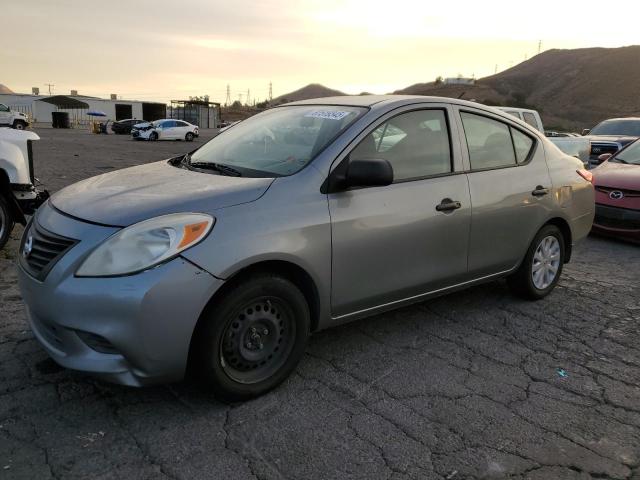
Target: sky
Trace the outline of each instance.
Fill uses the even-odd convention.
[[[489,0],[385,0],[250,0],[142,0],[91,2],[76,0],[31,0],[24,2],[1,0],[3,46],[0,50],[0,83],[19,93],[29,93],[34,85],[46,94],[51,83],[53,94],[69,94],[71,88],[87,95],[107,96],[113,92],[126,99],[165,101],[207,94],[214,101],[225,102],[228,84],[232,100],[245,99],[249,90],[250,101],[267,99],[271,82],[275,97],[314,82],[349,93],[386,93],[417,83],[433,81],[437,76],[486,76],[506,69],[536,54],[542,40],[542,51],[553,48],[618,47],[640,43],[636,15],[615,15],[615,27],[597,27],[599,11],[604,13],[602,0],[571,1],[537,0],[533,3]],[[628,12],[637,8],[637,0],[625,1],[606,1],[606,12]]]

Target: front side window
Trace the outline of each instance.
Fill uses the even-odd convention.
[[[383,159],[389,161],[393,168],[394,174],[394,181],[401,181],[448,173],[452,171],[448,128],[444,110],[421,110],[401,114],[382,124],[366,137],[361,142],[350,154],[350,159]]]
[[[321,105],[302,105],[274,108],[254,116],[221,133],[191,155],[191,163],[203,163],[220,164],[234,168],[246,176],[284,176],[296,173],[313,160],[318,154],[361,115],[368,109],[360,107]]]
[[[517,164],[509,127],[505,124],[486,117],[461,111],[461,116],[468,148],[471,167],[474,170],[511,166]]]

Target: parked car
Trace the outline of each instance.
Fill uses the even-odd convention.
[[[7,128],[0,128],[0,250],[6,245],[15,223],[26,225],[26,215],[32,215],[35,211],[48,197],[47,191],[35,187],[36,181],[34,174],[31,142],[39,140],[39,136],[33,132],[18,131]],[[35,261],[41,261],[49,256],[46,251],[33,251]]]
[[[575,138],[573,134],[566,134],[555,132],[545,132],[540,114],[536,110],[513,107],[494,107],[521,120],[536,129],[545,134],[551,142],[557,146],[561,151],[570,156],[580,159],[588,169],[591,149],[591,145],[589,140],[584,138]]]
[[[640,137],[640,118],[634,117],[628,118],[617,118],[605,120],[597,125],[591,130],[587,129],[583,130],[583,135],[590,140],[591,147],[589,161],[591,167],[595,167],[601,163],[600,156],[607,153],[613,154],[622,148]]]
[[[199,130],[197,126],[181,120],[165,119],[149,122],[144,122],[133,126],[131,132],[133,139],[157,141],[155,140],[180,140],[193,141],[195,137],[199,137]]]
[[[0,126],[9,126],[15,129],[19,130],[23,130],[29,126],[29,122],[26,115],[21,112],[11,110],[8,106],[0,103]]]
[[[551,293],[572,253],[572,246],[590,232],[594,213],[594,193],[589,174],[578,160],[564,155],[538,131],[497,110],[464,100],[416,96],[346,96],[287,103],[250,117],[189,154],[90,178],[57,192],[39,211],[23,235],[18,277],[31,328],[51,357],[63,366],[92,373],[110,381],[136,386],[182,379],[188,369],[207,382],[222,399],[243,400],[273,389],[295,369],[311,332],[503,277],[517,294],[537,300]],[[29,254],[47,236],[56,236],[55,256],[43,264]]]
[[[615,154],[603,154],[601,164],[592,171],[596,193],[596,214],[593,227],[593,232],[628,240],[640,242],[640,140],[636,140]]]
[[[133,126],[138,124],[145,123],[145,120],[135,119],[126,119],[113,122],[111,126],[111,130],[116,134],[130,134]]]

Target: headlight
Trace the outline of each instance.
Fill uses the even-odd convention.
[[[146,270],[176,256],[181,252],[195,245],[204,239],[215,223],[215,219],[209,215],[190,213],[165,215],[144,221],[125,228],[112,236],[90,253],[76,272],[76,276],[85,277],[95,277],[116,276],[130,274]]]

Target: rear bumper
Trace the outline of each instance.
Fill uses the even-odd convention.
[[[38,341],[55,361],[64,367],[89,373],[112,382],[133,386],[179,381],[185,374],[192,335],[199,317],[211,297],[223,282],[181,257],[139,274],[114,278],[77,278],[73,274],[88,252],[112,233],[113,229],[83,223],[64,216],[45,206],[37,215],[36,220],[44,223],[43,227],[80,240],[54,266],[43,281],[38,281],[18,265],[18,282],[26,306],[30,326]]]

